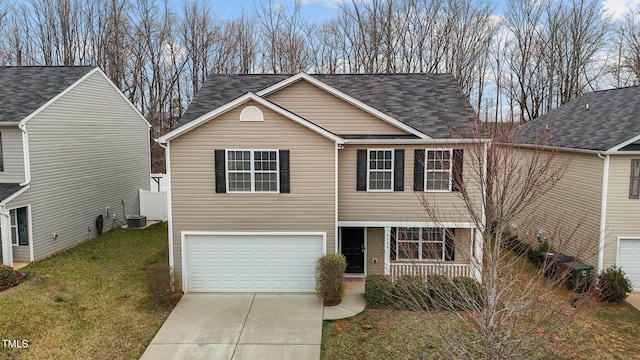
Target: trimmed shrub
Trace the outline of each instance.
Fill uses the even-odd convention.
[[[429,275],[427,278],[427,284],[430,303],[431,307],[438,310],[445,310],[449,311],[478,309],[482,306],[483,300],[482,288],[478,282],[471,278],[467,277],[458,277],[451,279],[441,275]]]
[[[320,257],[317,261],[315,276],[316,278],[316,291],[319,297],[323,298],[325,305],[330,306],[339,304],[341,302],[344,292],[344,287],[343,283],[344,279],[344,273],[346,269],[346,259],[342,254],[336,253],[331,253]]]
[[[632,291],[633,289],[631,282],[623,270],[614,266],[605,270],[598,276],[599,284],[598,295],[601,300],[607,302],[621,302],[627,297],[627,293]]]
[[[4,265],[0,265],[0,286],[7,286],[15,284],[17,281],[17,276],[16,271],[12,268]]]
[[[543,242],[536,248],[530,249],[528,252],[527,256],[530,261],[534,264],[539,267],[543,264],[544,259],[543,254],[550,251],[550,247],[548,243],[547,242]]]
[[[456,308],[455,303],[455,287],[452,280],[442,275],[427,275],[427,286],[430,306],[435,309],[440,310],[453,310]]]
[[[481,286],[477,281],[469,277],[458,277],[453,279],[453,284],[455,288],[455,294],[453,294],[455,298],[454,304],[457,309],[472,310],[481,308],[483,303],[483,295]]]
[[[390,280],[383,275],[377,274],[368,275],[365,280],[365,293],[364,295],[367,306],[373,308],[386,308],[393,307],[395,302],[394,299],[394,286]]]
[[[395,282],[395,295],[398,300],[398,306],[404,308],[412,310],[426,309],[430,306],[429,296],[426,284],[423,278],[419,276],[407,275],[403,275]]]
[[[503,241],[503,247],[507,248],[513,252],[518,256],[523,256],[528,254],[532,250],[530,245],[524,242],[520,241],[517,235],[515,235],[508,238]]]

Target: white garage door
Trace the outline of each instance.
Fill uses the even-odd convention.
[[[618,259],[618,266],[623,269],[631,281],[635,291],[640,290],[640,239],[620,239],[620,245]]]
[[[324,254],[324,236],[320,234],[213,234],[189,234],[184,236],[185,292],[315,292],[315,267],[317,259]]]

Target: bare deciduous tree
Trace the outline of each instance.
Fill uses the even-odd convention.
[[[594,256],[597,251],[599,229],[593,228],[588,238],[578,238],[575,228],[568,228],[557,218],[556,226],[543,236],[552,238],[551,245],[555,251],[566,251],[570,247],[577,258],[564,267],[559,267],[553,262],[543,262],[539,269],[509,250],[514,247],[514,225],[519,224],[520,241],[537,245],[534,228],[542,220],[532,216],[540,205],[540,200],[556,186],[571,166],[571,161],[554,150],[536,144],[524,149],[518,148],[518,138],[504,126],[489,128],[480,125],[464,138],[478,140],[470,144],[460,144],[464,149],[464,178],[455,179],[460,191],[455,193],[463,205],[452,214],[439,209],[437,197],[425,192],[419,195],[425,210],[427,221],[442,225],[454,217],[465,217],[476,226],[476,235],[470,247],[467,238],[455,238],[455,256],[470,260],[473,268],[481,274],[481,283],[477,289],[462,280],[427,277],[426,286],[413,284],[411,291],[401,291],[396,294],[405,305],[427,316],[425,320],[435,322],[435,336],[444,346],[435,348],[446,358],[476,358],[493,359],[516,358],[544,358],[551,355],[541,345],[546,338],[569,326],[576,312],[577,300],[587,295],[574,293],[572,297],[558,300],[552,296],[565,281],[576,261]],[[441,163],[444,168],[460,166],[446,161]],[[589,224],[581,220],[582,234]],[[445,273],[446,263],[438,262]]]

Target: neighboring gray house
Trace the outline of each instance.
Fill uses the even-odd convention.
[[[579,256],[581,261],[593,266],[595,272],[599,273],[612,266],[621,267],[631,279],[635,289],[640,289],[640,103],[640,86],[592,92],[574,100],[518,128],[518,140],[522,145],[519,151],[525,157],[531,150],[531,144],[542,143],[558,153],[553,156],[557,161],[571,163],[559,183],[540,200],[541,206],[535,207],[528,217],[540,219],[534,223],[519,224],[519,233],[556,233],[555,239],[551,239],[552,246],[558,246],[570,255]]]
[[[139,213],[138,189],[149,189],[150,160],[149,147],[149,124],[137,110],[98,67],[0,67],[0,226],[2,238],[2,263],[11,266],[38,260],[95,237],[101,232],[123,223],[126,215]]]

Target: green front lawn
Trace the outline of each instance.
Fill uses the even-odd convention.
[[[10,349],[6,344],[0,343],[0,358],[59,359],[138,359],[171,311],[150,294],[146,282],[146,270],[151,264],[168,264],[167,228],[165,223],[145,230],[116,229],[86,243],[21,269],[29,275],[19,286],[0,292],[0,338],[6,340],[28,341],[28,348]]]

